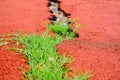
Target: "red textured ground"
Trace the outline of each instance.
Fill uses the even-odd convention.
[[[50,16],[49,12],[47,10],[47,1],[43,0],[0,0],[0,35],[8,33],[9,34],[14,33],[21,30],[23,32],[28,34],[33,32],[35,33],[39,33],[39,34],[45,30],[45,24],[48,20],[48,16]],[[20,65],[22,67],[26,67],[24,59],[20,54],[9,51],[7,51],[0,47],[0,80],[21,80],[21,77],[23,77],[22,73],[19,69]],[[0,37],[1,39],[1,35]]]
[[[79,39],[72,40],[68,41],[64,41],[59,45],[57,47],[58,51],[62,53],[62,52],[71,53],[75,60],[72,62],[71,67],[76,68],[77,70],[81,69],[84,71],[92,71],[93,73],[93,77],[89,80],[120,80],[120,0],[75,0],[77,1],[71,0],[60,0],[64,2],[61,4],[61,8],[63,8],[66,12],[71,13],[73,18],[75,17],[80,19],[79,20],[82,25],[82,26],[79,32]]]
[[[63,52],[70,53],[74,58],[74,60],[70,66],[78,70],[81,69],[84,71],[89,71],[89,70],[93,72],[93,77],[89,80],[119,80],[120,78],[120,35],[119,37],[120,31],[120,0],[75,0],[60,0],[64,3],[61,3],[61,8],[67,12],[70,13],[73,18],[78,18],[82,26],[79,32],[80,37],[77,39],[72,40],[68,41],[64,41],[56,47],[59,52]],[[47,0],[0,0],[0,34],[9,33],[13,33],[19,30],[21,30],[25,33],[29,33],[33,32],[36,33],[40,33],[44,31],[45,30],[44,26],[45,24],[43,23],[47,22],[47,19],[50,15],[48,11],[47,4]],[[19,66],[24,64],[20,55],[12,52],[3,50],[0,47],[0,55],[1,53],[0,60],[0,80],[18,80],[20,79],[21,73],[17,68]]]

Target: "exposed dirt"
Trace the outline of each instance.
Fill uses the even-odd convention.
[[[61,44],[57,45],[57,49],[60,53],[64,52],[69,53],[74,57],[74,61],[72,62],[71,67],[76,69],[79,70],[79,69],[85,71],[92,71],[93,75],[94,76],[90,79],[93,80],[119,80],[120,78],[120,35],[119,37],[120,31],[120,0],[90,0],[62,0],[61,7],[65,12],[70,13],[72,18],[78,18],[80,23],[82,24],[82,26],[78,33],[80,37],[77,39],[72,40],[68,41],[63,41]],[[13,33],[18,31],[19,30],[23,31],[25,33],[35,33],[39,34],[45,30],[45,24],[48,20],[47,18],[51,15],[48,11],[47,4],[47,0],[0,0],[0,35],[7,33]],[[0,60],[0,80],[20,80],[20,76],[22,76],[22,72],[17,69],[20,66],[24,66],[25,64],[21,55],[14,53],[10,51],[3,50],[3,48],[0,48],[0,55],[1,53]]]

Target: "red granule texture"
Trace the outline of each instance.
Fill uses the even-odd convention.
[[[77,70],[87,71],[91,71],[93,75],[93,77],[89,80],[120,80],[120,0],[75,0],[61,0],[61,8],[65,10],[67,12],[72,14],[70,15],[74,18],[78,18],[78,20],[82,25],[82,26],[78,33],[79,33],[79,38],[76,39],[63,41],[62,43],[56,46],[57,49],[59,53],[63,53],[66,52],[66,54],[69,54],[73,56],[74,60],[71,64],[71,68],[73,68]]]
[[[71,64],[71,68],[73,68],[77,70],[87,71],[91,71],[93,75],[93,77],[89,80],[119,80],[120,78],[120,35],[119,37],[120,31],[120,1],[118,0],[61,0],[61,2],[60,7],[66,12],[71,14],[71,18],[78,18],[78,22],[82,25],[81,29],[78,31],[79,37],[78,39],[68,40],[69,41],[64,41],[60,44],[56,46],[59,53],[67,52],[65,53],[73,56],[74,60]],[[21,31],[28,34],[29,33],[34,33],[39,34],[46,30],[45,29],[45,23],[48,22],[48,17],[50,17],[50,13],[48,11],[47,5],[48,1],[46,0],[0,0],[0,35],[7,33],[10,34],[10,33],[14,33],[18,31]],[[18,69],[19,66],[26,66],[26,64],[23,57],[17,53],[15,53],[11,51],[7,51],[0,48],[0,80],[21,80],[21,77],[23,77],[21,70]]]
[[[0,0],[0,39],[3,34],[13,34],[18,32],[16,31],[22,31],[24,33],[28,34],[32,33],[39,34],[46,30],[45,26],[48,21],[48,18],[50,15],[48,11],[47,5],[48,1],[46,0]],[[22,80],[23,76],[22,70],[18,69],[21,67],[26,68],[27,65],[25,60],[23,56],[18,53],[13,52],[15,51],[10,51],[6,50],[2,47],[0,47],[0,80]],[[12,46],[14,46],[13,44]]]

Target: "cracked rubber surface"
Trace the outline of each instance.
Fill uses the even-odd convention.
[[[65,41],[64,40],[61,44],[57,45],[57,49],[59,53],[67,52],[66,53],[66,54],[70,54],[74,57],[74,61],[72,62],[71,67],[76,69],[79,70],[79,69],[83,71],[91,71],[93,75],[93,77],[89,80],[119,80],[120,78],[120,0],[99,0],[101,1],[95,0],[75,0],[77,1],[71,0],[68,1],[64,0],[60,0],[62,1],[61,6],[61,8],[65,10],[67,12],[72,14],[70,15],[74,18],[78,18],[80,23],[82,24],[82,26],[79,32],[79,36],[81,36],[77,39]]]
[[[70,13],[72,18],[78,18],[80,23],[82,24],[82,26],[79,32],[80,37],[77,39],[72,40],[68,41],[63,41],[61,44],[57,45],[57,49],[60,53],[64,52],[69,53],[74,57],[74,60],[70,66],[78,70],[88,71],[92,71],[93,75],[93,77],[89,80],[119,80],[120,78],[120,35],[119,37],[120,31],[120,1],[118,0],[90,0],[60,0],[62,1],[61,6],[61,7],[65,12]],[[46,23],[48,19],[47,19],[50,15],[48,11],[47,4],[47,0],[0,0],[0,35],[7,33],[13,33],[18,31],[19,30],[23,31],[25,33],[35,33],[39,34],[45,30],[44,23],[45,21]],[[20,80],[20,76],[22,76],[21,71],[18,70],[17,67],[25,63],[23,62],[22,64],[22,58],[21,56],[10,51],[6,51],[1,48],[0,49],[0,55],[1,53],[0,60],[0,80]]]

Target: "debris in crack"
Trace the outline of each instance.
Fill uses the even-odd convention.
[[[51,18],[48,19],[52,22],[49,24],[53,24],[51,26],[49,25],[52,31],[58,34],[62,34],[63,35],[64,33],[64,37],[66,34],[66,36],[71,35],[74,37],[78,37],[80,36],[69,27],[73,24],[75,23],[71,21],[69,17],[70,17],[70,14],[66,13],[65,11],[60,8],[60,3],[62,3],[58,0],[48,0],[49,2],[48,3],[48,7],[51,14],[52,12]],[[63,27],[65,28],[62,28]]]
[[[49,0],[48,6],[50,11],[53,15],[51,16],[53,17],[48,19],[51,20],[53,22],[61,22],[65,25],[67,25],[71,22],[70,21],[68,17],[71,15],[64,12],[66,11],[64,11],[59,7],[60,1],[56,0]]]

